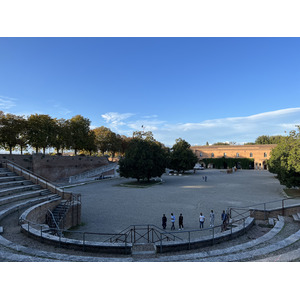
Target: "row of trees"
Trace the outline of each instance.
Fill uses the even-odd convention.
[[[271,156],[268,162],[269,171],[273,173],[277,174],[277,178],[279,179],[280,183],[288,187],[300,187],[300,126],[297,124],[298,132],[294,130],[290,132],[289,136],[280,139],[275,148],[271,152]]]
[[[0,111],[0,147],[12,153],[13,150],[19,150],[22,154],[24,150],[29,147],[34,148],[37,154],[41,148],[44,154],[47,148],[54,148],[58,154],[66,150],[74,150],[76,156],[78,151],[92,153],[100,152],[103,154],[108,151],[114,155],[117,152],[124,153],[128,142],[128,137],[117,135],[108,128],[103,126],[92,130],[90,128],[90,120],[80,115],[75,116],[70,119],[58,119],[52,118],[48,115],[40,114],[31,114],[28,118],[11,114],[5,114]]]
[[[119,162],[119,166],[120,176],[127,178],[134,178],[138,180],[149,180],[153,177],[159,177],[164,173],[166,168],[170,168],[179,172],[183,172],[192,169],[198,160],[196,156],[190,148],[190,144],[182,139],[177,139],[176,142],[171,149],[166,147],[154,139],[151,132],[144,133],[142,132],[136,132],[134,138],[130,140],[128,147],[123,158]]]
[[[74,150],[76,156],[77,152],[99,153],[103,154],[109,152],[114,156],[116,152],[125,156],[119,162],[121,176],[135,178],[138,180],[145,179],[150,180],[151,177],[161,176],[167,167],[175,170],[181,172],[192,169],[197,161],[197,158],[190,148],[190,144],[179,138],[171,149],[154,139],[152,132],[144,132],[138,131],[134,132],[132,137],[120,136],[104,126],[90,130],[90,120],[79,115],[75,116],[69,120],[52,118],[48,115],[40,114],[35,114],[31,115],[27,118],[10,114],[5,114],[0,111],[0,146],[10,152],[17,149],[22,153],[28,147],[34,148],[37,154],[41,148],[44,154],[47,148],[54,148],[57,153],[61,153],[65,150]]]

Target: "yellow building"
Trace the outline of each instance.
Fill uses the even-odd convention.
[[[267,161],[270,157],[270,153],[273,148],[276,147],[276,144],[259,145],[257,144],[255,145],[223,145],[201,146],[192,146],[191,148],[198,158],[200,162],[205,158],[223,158],[221,157],[230,158],[247,158],[254,159],[254,164],[253,168],[258,170],[259,169],[267,169]]]

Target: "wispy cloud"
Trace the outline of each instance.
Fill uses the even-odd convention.
[[[229,141],[233,141],[239,143],[254,142],[257,137],[261,135],[284,135],[285,133],[295,129],[295,125],[300,124],[300,108],[289,108],[285,109],[261,113],[243,117],[235,117],[207,120],[195,123],[183,123],[171,124],[165,121],[159,119],[156,115],[151,118],[140,117],[134,114],[129,113],[123,114],[115,113],[107,113],[102,116],[108,125],[115,129],[119,133],[132,135],[132,131],[142,130],[142,126],[147,131],[152,131],[156,139],[169,146],[173,145],[176,139],[180,137],[186,140],[192,145],[210,143]]]
[[[115,112],[109,112],[100,116],[105,120],[106,124],[107,123],[114,127],[116,127],[125,125],[127,124],[123,121],[133,116],[135,115],[131,113],[123,113],[123,114]]]
[[[67,108],[63,107],[59,104],[55,104],[54,107],[57,111],[57,113],[63,116],[66,116],[71,114],[73,112]]]
[[[7,110],[11,108],[16,106],[16,103],[15,102],[17,99],[4,96],[0,96],[0,110]]]

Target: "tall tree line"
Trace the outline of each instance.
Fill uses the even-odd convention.
[[[0,111],[0,148],[7,150],[11,155],[13,150],[18,150],[22,155],[25,149],[32,148],[37,153],[41,150],[45,155],[46,149],[53,148],[58,153],[62,153],[66,150],[74,150],[75,154],[84,153],[93,154],[110,152],[113,156],[117,153],[124,153],[128,143],[128,137],[118,135],[107,128],[103,126],[90,130],[90,120],[80,115],[75,116],[70,119],[57,119],[45,114],[33,114],[28,117],[20,116],[8,113],[6,114]]]

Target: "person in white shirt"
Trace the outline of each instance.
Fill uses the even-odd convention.
[[[203,228],[204,226],[205,217],[202,213],[201,211],[199,218],[200,226],[200,228]]]
[[[173,213],[171,213],[171,224],[172,222],[171,230],[175,230],[175,215],[174,217]]]

